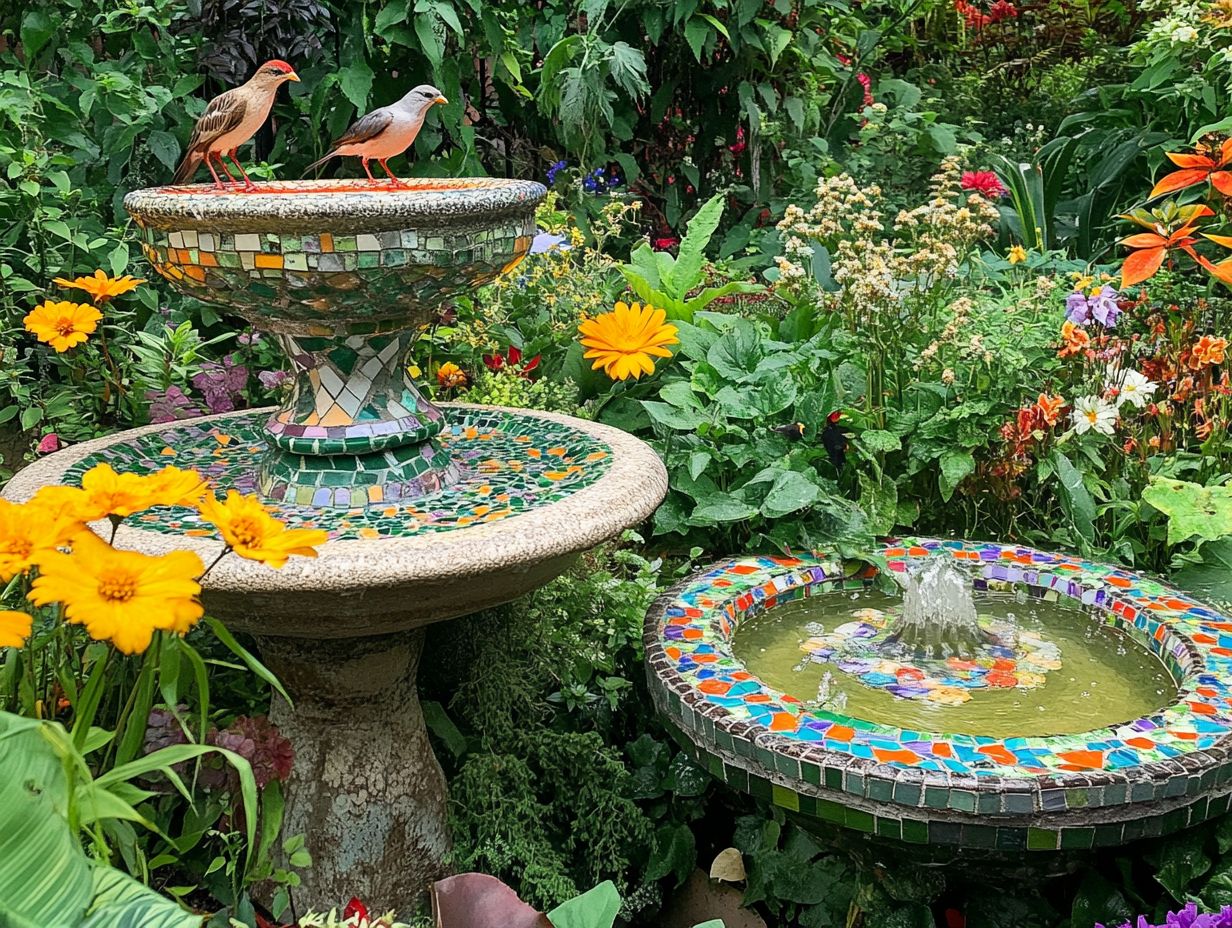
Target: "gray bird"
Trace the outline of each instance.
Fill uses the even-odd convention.
[[[388,168],[387,159],[403,153],[413,143],[419,132],[429,109],[434,105],[448,102],[437,88],[424,84],[416,87],[395,103],[372,111],[355,122],[342,137],[333,142],[329,153],[306,168],[305,175],[335,156],[358,156],[368,179],[376,182],[368,166],[370,160],[376,160],[395,184],[403,184]]]

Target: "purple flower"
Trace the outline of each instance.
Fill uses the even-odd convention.
[[[540,231],[533,239],[530,250],[530,254],[540,254],[555,250],[566,251],[570,250],[570,246],[566,243],[568,237],[544,231]]]
[[[150,405],[149,410],[151,423],[166,423],[203,415],[204,413],[180,387],[173,385],[164,392],[148,391],[145,396]]]
[[[559,160],[548,167],[546,174],[547,183],[550,186],[554,184],[558,174],[567,168],[567,161],[563,160]]]
[[[1120,314],[1120,309],[1117,301],[1119,296],[1116,290],[1110,286],[1104,285],[1097,294],[1091,296],[1088,302],[1091,314],[1098,322],[1108,328],[1115,327]]]
[[[282,370],[276,371],[262,371],[258,373],[257,378],[261,385],[267,390],[272,391],[276,390],[291,378],[290,372]]]
[[[1076,291],[1069,294],[1066,300],[1067,319],[1077,325],[1086,325],[1090,319],[1090,307],[1086,297],[1081,291]]]
[[[260,332],[250,332],[240,333],[237,337],[237,342],[242,345],[254,345],[260,342],[262,337]]]
[[[236,404],[247,385],[249,374],[247,367],[236,362],[234,356],[224,356],[222,363],[212,362],[203,362],[202,371],[192,378],[192,383],[202,394],[211,413],[229,412],[237,409]]]
[[[1145,916],[1139,916],[1136,923],[1126,922],[1114,928],[1232,928],[1232,906],[1225,906],[1217,913],[1199,913],[1196,904],[1191,902],[1182,910],[1168,914],[1164,923],[1160,925],[1151,925]],[[1106,928],[1102,925],[1095,925],[1095,928]]]

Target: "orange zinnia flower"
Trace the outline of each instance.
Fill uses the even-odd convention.
[[[1061,334],[1065,344],[1058,352],[1058,356],[1063,358],[1078,354],[1089,346],[1090,338],[1085,329],[1068,320],[1063,323]]]
[[[1217,159],[1202,150],[1194,153],[1166,153],[1166,157],[1181,169],[1174,171],[1159,180],[1150,193],[1150,198],[1177,191],[1207,180],[1225,196],[1232,196],[1232,173],[1226,169],[1232,161],[1232,138],[1223,141]]]

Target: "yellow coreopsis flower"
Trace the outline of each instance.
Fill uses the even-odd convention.
[[[222,501],[208,495],[200,501],[198,508],[204,518],[218,529],[228,548],[243,558],[264,562],[275,568],[282,568],[291,555],[317,557],[315,546],[328,541],[328,532],[315,529],[287,529],[284,524],[271,516],[268,510],[256,496],[243,496],[235,490],[228,490],[226,499]]]
[[[0,611],[0,648],[11,647],[22,647],[25,641],[31,635],[33,624],[32,618],[28,613],[17,611]]]
[[[44,488],[34,497],[49,508],[72,514],[82,521],[88,522],[107,517],[123,518],[155,506],[194,506],[208,488],[198,472],[169,466],[151,474],[118,473],[106,462],[93,467],[83,475],[81,488],[63,487]]]
[[[6,583],[14,577],[27,572],[40,554],[51,551],[64,544],[81,527],[79,522],[44,508],[35,501],[23,505],[0,499],[0,583]]]
[[[666,322],[666,313],[648,304],[644,307],[638,303],[629,304],[617,302],[613,311],[583,320],[578,327],[582,336],[581,344],[588,349],[584,354],[585,358],[594,360],[593,369],[601,369],[615,381],[654,373],[655,359],[670,357],[671,353],[666,346],[678,343],[677,328]]]
[[[1012,266],[1023,262],[1027,260],[1028,254],[1025,248],[1021,245],[1015,245],[1010,248],[1007,256],[1007,260]]]
[[[29,600],[36,605],[62,604],[66,621],[84,626],[93,639],[110,641],[124,654],[143,653],[149,646],[155,629],[184,634],[204,613],[198,599],[201,589],[198,579],[204,570],[200,557],[189,551],[175,551],[159,556],[117,550],[87,530],[73,537],[72,553],[46,552],[38,558],[39,573],[32,585]]]
[[[39,341],[49,344],[57,353],[62,353],[86,341],[97,328],[98,321],[102,318],[101,312],[92,305],[62,302],[44,301],[23,318],[25,329],[35,335]]]
[[[446,362],[440,366],[437,372],[437,381],[442,388],[449,389],[464,387],[469,382],[465,373],[459,366],[452,362]]]
[[[64,288],[75,288],[87,292],[94,302],[105,303],[116,297],[129,292],[147,281],[143,279],[137,279],[127,275],[119,278],[111,278],[98,268],[93,275],[78,277],[70,281],[63,278],[55,278],[54,282]]]

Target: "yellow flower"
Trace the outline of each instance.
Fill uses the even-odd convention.
[[[672,354],[665,346],[678,343],[676,327],[666,323],[666,313],[648,304],[644,307],[635,302],[631,306],[623,302],[616,302],[614,311],[602,314],[592,319],[584,319],[579,325],[582,345],[589,349],[583,357],[594,360],[593,369],[603,369],[611,379],[620,380],[653,373],[655,365],[654,357],[665,358]]]
[[[204,518],[218,529],[228,547],[243,558],[264,562],[275,568],[281,568],[292,554],[316,558],[317,552],[313,546],[325,543],[328,539],[327,531],[314,529],[289,529],[272,516],[256,496],[244,496],[230,489],[224,502],[208,495],[200,501],[198,508]]]
[[[468,381],[465,372],[457,365],[452,362],[446,362],[437,370],[437,380],[441,387],[448,389],[466,386]]]
[[[63,278],[55,278],[54,282],[64,288],[75,288],[87,292],[94,302],[105,303],[116,297],[129,292],[147,281],[143,279],[135,279],[128,275],[118,278],[110,278],[99,268],[93,275],[78,277],[71,281]]]
[[[1007,257],[1008,262],[1013,265],[1026,261],[1028,256],[1026,249],[1021,245],[1015,245],[1010,248]]]
[[[183,634],[202,617],[203,610],[198,600],[201,588],[197,578],[204,572],[202,562],[194,552],[174,551],[159,557],[115,549],[92,533],[86,530],[74,537],[72,554],[56,552],[42,554],[38,561],[39,571],[28,598],[36,605],[62,603],[66,622],[84,625],[89,635],[96,640],[109,640],[124,654],[144,653],[157,629]]]
[[[73,515],[84,523],[110,516],[122,518],[158,505],[194,505],[207,488],[197,472],[168,467],[153,474],[118,473],[106,462],[93,467],[83,475],[81,489],[66,487],[46,488],[34,497],[48,506]]]
[[[98,321],[102,318],[101,312],[92,305],[67,302],[45,301],[23,318],[25,329],[35,335],[39,341],[49,344],[58,353],[62,353],[77,345],[85,342],[90,334],[96,330]]]
[[[25,504],[17,504],[0,499],[0,583],[6,583],[15,576],[26,573],[42,553],[49,552],[66,543],[81,527],[75,520],[64,518],[33,501]]]
[[[0,648],[11,647],[15,648],[22,646],[31,633],[33,625],[32,617],[28,613],[17,611],[0,611]]]

